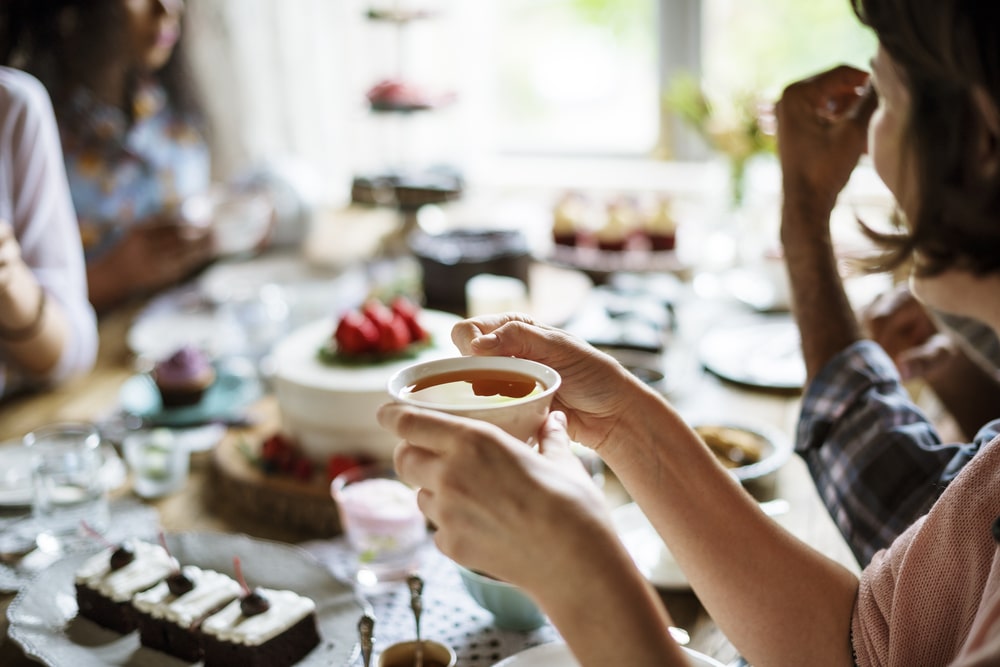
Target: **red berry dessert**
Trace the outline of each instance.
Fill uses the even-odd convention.
[[[195,405],[201,400],[206,390],[215,382],[216,372],[206,354],[192,346],[184,346],[165,359],[156,363],[152,372],[152,376],[161,396],[163,407],[169,408]]]
[[[380,111],[416,111],[430,109],[452,102],[453,94],[432,95],[416,85],[396,79],[387,79],[378,83],[369,90],[366,95],[373,110]]]
[[[631,236],[635,230],[635,212],[633,206],[624,199],[607,204],[607,218],[605,224],[595,232],[598,247],[602,250],[619,252],[626,249]]]
[[[329,361],[349,364],[353,362],[372,363],[403,355],[414,347],[428,342],[429,335],[417,320],[419,308],[406,298],[398,295],[389,305],[377,300],[369,299],[358,310],[345,312],[336,325],[333,338],[334,346],[329,357]]]
[[[586,221],[588,205],[586,200],[579,192],[566,192],[556,204],[553,211],[552,239],[557,246],[574,246],[579,245],[587,225]]]
[[[646,219],[644,227],[645,234],[649,241],[652,251],[667,251],[675,249],[677,224],[673,214],[670,199],[662,198],[659,202],[653,214]]]
[[[370,301],[335,318],[326,318],[305,325],[278,342],[272,354],[275,365],[274,384],[283,435],[295,443],[298,451],[321,469],[333,455],[367,456],[375,460],[390,460],[396,438],[379,426],[376,417],[377,408],[388,400],[386,386],[389,378],[400,369],[411,364],[459,354],[451,340],[451,330],[460,318],[443,312],[422,308],[411,300],[402,297],[380,302]],[[273,443],[274,457],[267,457],[280,469],[285,470],[283,448]]]

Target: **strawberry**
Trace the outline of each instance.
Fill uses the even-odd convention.
[[[410,342],[424,341],[428,335],[418,321],[419,307],[410,300],[404,296],[400,295],[393,300],[390,307],[392,311],[405,322],[409,331]]]
[[[326,474],[327,480],[331,481],[342,473],[359,465],[358,459],[352,456],[344,454],[334,454],[327,460]]]
[[[375,299],[369,299],[361,306],[361,313],[374,324],[387,323],[391,321],[393,317],[392,311],[383,303]]]
[[[366,318],[375,325],[378,331],[378,340],[376,346],[376,351],[383,354],[393,353],[403,349],[409,342],[409,332],[404,323],[398,321],[392,310],[380,301],[371,298],[362,305],[361,312]]]
[[[340,352],[347,355],[355,355],[373,351],[377,349],[380,339],[380,332],[374,323],[364,315],[355,311],[351,311],[344,314],[337,326],[334,336]]]
[[[392,316],[388,322],[380,322],[377,326],[379,333],[379,339],[377,348],[380,353],[388,354],[400,351],[406,348],[410,342],[410,334],[409,329],[403,319],[397,316]]]

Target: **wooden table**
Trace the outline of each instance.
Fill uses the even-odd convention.
[[[0,441],[19,437],[40,424],[63,419],[95,419],[106,415],[115,409],[120,386],[134,372],[132,359],[125,343],[126,333],[138,306],[106,316],[100,324],[101,344],[97,366],[91,374],[51,392],[10,401],[0,407]],[[210,456],[198,453],[193,459],[191,475],[183,491],[150,503],[159,511],[162,527],[168,531],[193,530],[243,532],[253,536],[295,543],[317,537],[307,532],[255,520],[236,511],[216,514],[205,501],[210,485]],[[762,497],[778,496],[789,500],[792,510],[780,520],[791,530],[827,554],[857,571],[857,565],[819,500],[803,463],[795,456],[773,478],[773,485],[757,490]],[[790,434],[798,407],[798,396],[743,389],[696,369],[676,398],[680,405],[702,405],[727,416],[752,415],[756,421],[766,421]],[[692,637],[691,647],[726,661],[735,656],[733,649],[715,627],[692,593],[662,593],[663,599],[678,625],[688,629]],[[7,639],[0,646],[0,664],[12,667],[33,664]],[[612,476],[606,486],[609,503],[617,505],[629,500]],[[6,636],[6,610],[14,595],[0,595],[0,636]],[[697,339],[698,332],[692,332],[689,342],[677,340],[679,346]],[[130,493],[127,487],[120,493]]]

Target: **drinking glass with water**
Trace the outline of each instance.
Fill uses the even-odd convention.
[[[92,539],[82,528],[83,522],[96,532],[104,532],[109,527],[109,510],[106,488],[101,479],[102,455],[100,450],[101,438],[96,428],[92,424],[81,422],[67,422],[44,426],[25,435],[23,443],[31,452],[33,484],[33,515],[38,531],[36,541],[41,550],[51,552],[70,552],[90,543]]]

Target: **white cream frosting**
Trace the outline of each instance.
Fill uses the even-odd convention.
[[[453,314],[424,309],[421,314],[420,324],[432,334],[432,344],[413,357],[369,366],[337,366],[324,363],[317,358],[318,349],[329,341],[335,328],[334,319],[328,318],[304,325],[277,344],[271,356],[275,362],[274,385],[283,431],[294,438],[308,457],[325,462],[334,453],[369,454],[378,459],[391,460],[398,438],[379,425],[376,416],[379,406],[390,399],[385,386],[393,374],[409,365],[440,358],[458,356],[459,352],[451,341],[451,329],[461,319]]]
[[[75,579],[77,583],[97,591],[104,596],[116,602],[123,602],[131,599],[135,593],[148,589],[168,575],[177,568],[177,563],[161,546],[137,540],[130,540],[129,543],[135,556],[132,562],[117,570],[112,571],[110,565],[110,557],[117,547],[104,550],[87,560],[76,572]]]
[[[677,223],[673,215],[671,202],[668,200],[661,200],[658,205],[655,214],[650,217],[645,224],[649,232],[661,234],[674,234],[677,228]]]
[[[194,566],[184,566],[181,571],[195,585],[192,590],[180,596],[173,596],[165,579],[149,590],[137,594],[133,600],[134,606],[140,611],[159,619],[165,619],[184,627],[189,627],[207,614],[240,595],[241,587],[237,582],[227,575],[211,570],[203,570]]]
[[[240,599],[235,600],[218,612],[206,619],[201,626],[202,632],[223,641],[250,646],[260,645],[285,631],[314,611],[315,602],[290,590],[256,589],[269,603],[268,611],[249,617],[243,615],[240,609]]]

